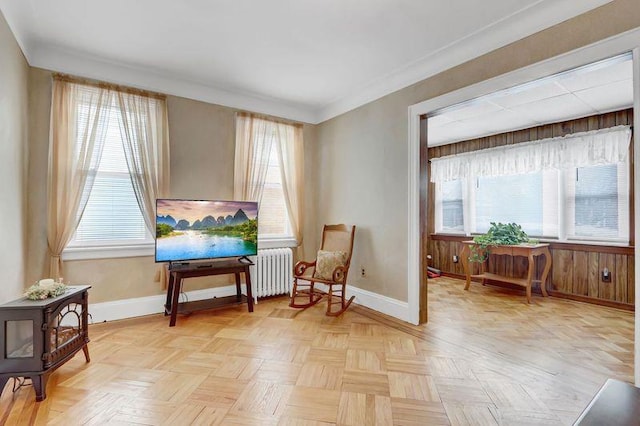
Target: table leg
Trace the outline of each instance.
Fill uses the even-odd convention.
[[[240,274],[241,273],[237,272],[233,275],[235,275],[235,279],[237,295],[237,301],[240,302],[242,294],[241,293],[241,283]]]
[[[169,315],[171,311],[172,305],[171,305],[173,297],[174,281],[174,277],[173,273],[169,270],[169,276],[167,288],[167,291],[165,307],[165,316]]]
[[[530,252],[528,256],[528,263],[527,282],[526,289],[527,303],[531,303],[531,291],[533,276],[535,268],[535,259],[532,252]]]
[[[182,283],[182,277],[174,277],[174,281],[172,295],[171,313],[170,320],[170,325],[171,327],[175,326],[177,317],[178,305],[179,295]]]
[[[254,308],[254,303],[252,293],[252,288],[250,276],[249,267],[246,267],[245,272],[244,270],[246,281],[246,288],[247,296],[248,310],[249,312],[253,312]]]
[[[464,290],[468,290],[470,285],[471,279],[471,274],[469,262],[469,245],[463,243],[460,256],[462,264],[466,279]]]
[[[546,285],[546,280],[549,272],[551,268],[551,255],[547,246],[542,253],[545,259],[545,267],[541,277],[541,281],[540,285],[542,293],[544,297],[548,296]]]

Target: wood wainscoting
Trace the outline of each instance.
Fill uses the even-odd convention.
[[[630,310],[634,310],[635,289],[634,284],[634,247],[603,246],[559,243],[551,243],[552,266],[545,286],[552,296],[561,297]],[[441,270],[444,275],[460,278],[465,277],[461,261],[453,263],[453,255],[460,256],[462,248],[462,241],[469,240],[469,236],[459,236],[432,234],[429,239],[428,250],[432,257],[429,264]],[[523,257],[491,256],[489,260],[489,272],[511,277],[525,277],[528,268],[527,259]],[[544,261],[536,260],[535,279],[540,279],[544,266]],[[602,281],[602,271],[605,267],[609,270],[611,278],[609,282]],[[480,264],[471,262],[474,274],[479,273]],[[512,287],[507,284],[495,282],[490,284]],[[539,287],[534,287],[532,291],[540,293]]]

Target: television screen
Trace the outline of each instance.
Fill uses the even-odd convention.
[[[157,199],[156,204],[156,233],[155,256],[156,262],[167,262],[257,255],[258,202],[185,200],[169,199]]]

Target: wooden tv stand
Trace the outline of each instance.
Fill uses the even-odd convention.
[[[247,303],[249,312],[253,312],[253,298],[252,294],[249,267],[254,264],[249,261],[242,262],[233,258],[233,260],[212,261],[208,263],[197,263],[185,265],[170,265],[169,270],[169,279],[165,307],[165,315],[170,317],[170,327],[175,326],[178,313],[189,313],[200,310],[214,309]],[[236,295],[196,301],[179,303],[179,296],[181,291],[183,279],[188,278],[227,274],[235,274]],[[245,273],[246,283],[246,296],[241,293],[240,273]]]
[[[469,263],[469,257],[472,246],[477,244],[473,241],[462,241],[461,259],[466,277],[465,291],[469,289],[470,283],[472,278],[481,278],[483,285],[486,280],[492,280],[514,284],[525,288],[526,292],[527,302],[531,303],[531,287],[533,282],[540,282],[541,291],[543,296],[548,296],[545,284],[549,272],[551,268],[551,255],[549,249],[549,244],[544,243],[540,244],[530,244],[508,245],[493,246],[488,248],[489,254],[497,255],[518,256],[528,257],[528,267],[527,276],[522,278],[504,276],[492,273],[486,272],[486,265],[488,258],[482,265],[484,272],[479,274],[473,275]],[[545,259],[545,266],[540,280],[534,280],[535,263],[534,258],[542,255]]]

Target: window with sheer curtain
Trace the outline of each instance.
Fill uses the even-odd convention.
[[[491,222],[517,222],[532,237],[564,241],[603,242],[627,244],[629,240],[629,161],[628,154],[631,132],[627,127],[570,135],[566,137],[496,148],[432,160],[432,180],[435,184],[435,216],[436,232],[470,235],[487,231]]]
[[[141,135],[145,138],[158,138],[156,127],[162,126],[155,111],[161,109],[157,99],[144,98],[144,107],[133,105],[134,111],[125,111],[123,115],[123,108],[130,108],[138,95],[126,94],[120,96],[115,92],[110,92],[109,104],[104,110],[102,119],[94,124],[100,128],[96,130],[103,135],[102,151],[96,169],[91,171],[94,178],[84,210],[78,212],[79,223],[67,247],[72,250],[82,248],[148,246],[155,243],[136,195],[125,149],[126,133],[123,116],[130,120],[128,131],[134,145],[145,142],[136,139]],[[79,101],[74,107],[77,120],[77,136],[76,149],[79,153],[82,136],[87,130],[87,117],[91,110],[91,105]],[[131,153],[130,161],[141,164],[140,151],[134,148]],[[81,86],[78,90],[97,91],[97,87]]]
[[[298,246],[302,243],[302,227],[304,164],[303,130],[302,125],[284,122],[249,113],[239,112],[236,116],[236,138],[234,180],[234,199],[259,202],[259,245],[263,248],[273,247]]]
[[[99,165],[95,173],[95,179],[85,208],[75,233],[68,247],[108,245],[146,244],[153,244],[153,238],[149,233],[135,195],[125,155],[119,121],[121,116],[119,107],[114,99],[106,119],[101,125],[105,126],[106,133]],[[81,118],[87,114],[88,105],[77,105],[80,123],[87,123]],[[79,127],[79,134],[84,132],[83,128]]]

